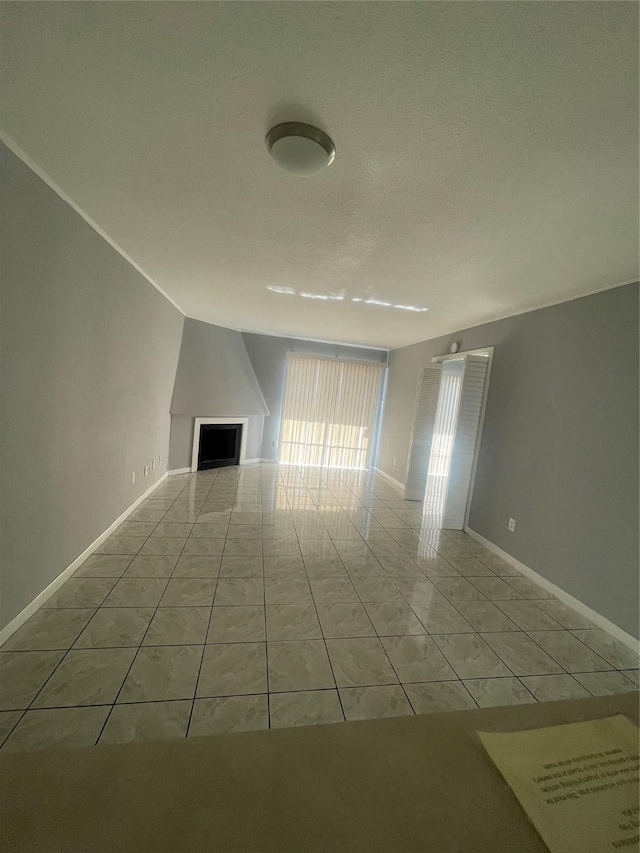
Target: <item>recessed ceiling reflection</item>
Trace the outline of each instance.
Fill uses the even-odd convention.
[[[347,298],[342,294],[321,294],[305,292],[302,291],[298,292],[292,288],[275,286],[267,286],[267,290],[277,294],[298,296],[309,299],[325,301],[347,301]],[[397,304],[369,297],[352,297],[348,301],[359,303],[421,313],[430,310],[425,307],[401,304]]]

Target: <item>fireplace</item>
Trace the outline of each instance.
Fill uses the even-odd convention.
[[[201,424],[197,469],[202,470],[239,464],[243,424],[237,424]]]
[[[226,466],[245,464],[246,447],[249,421],[248,417],[196,417],[194,420],[191,465],[191,472]]]

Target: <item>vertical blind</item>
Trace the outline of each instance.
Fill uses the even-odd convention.
[[[287,368],[282,413],[278,458],[281,463],[309,466],[348,468],[368,468],[370,463],[384,365],[380,364],[315,358],[290,354],[287,359]]]

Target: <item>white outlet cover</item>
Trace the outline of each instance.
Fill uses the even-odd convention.
[[[511,518],[509,520],[508,527],[509,531],[513,532],[515,531],[516,523],[515,519]]]

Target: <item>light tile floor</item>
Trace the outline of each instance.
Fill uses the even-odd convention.
[[[550,700],[631,691],[638,689],[638,656],[463,533],[439,529],[437,514],[400,499],[394,489],[372,472],[305,469],[268,464],[174,476],[163,483],[0,650],[0,741],[7,750],[188,736]]]

